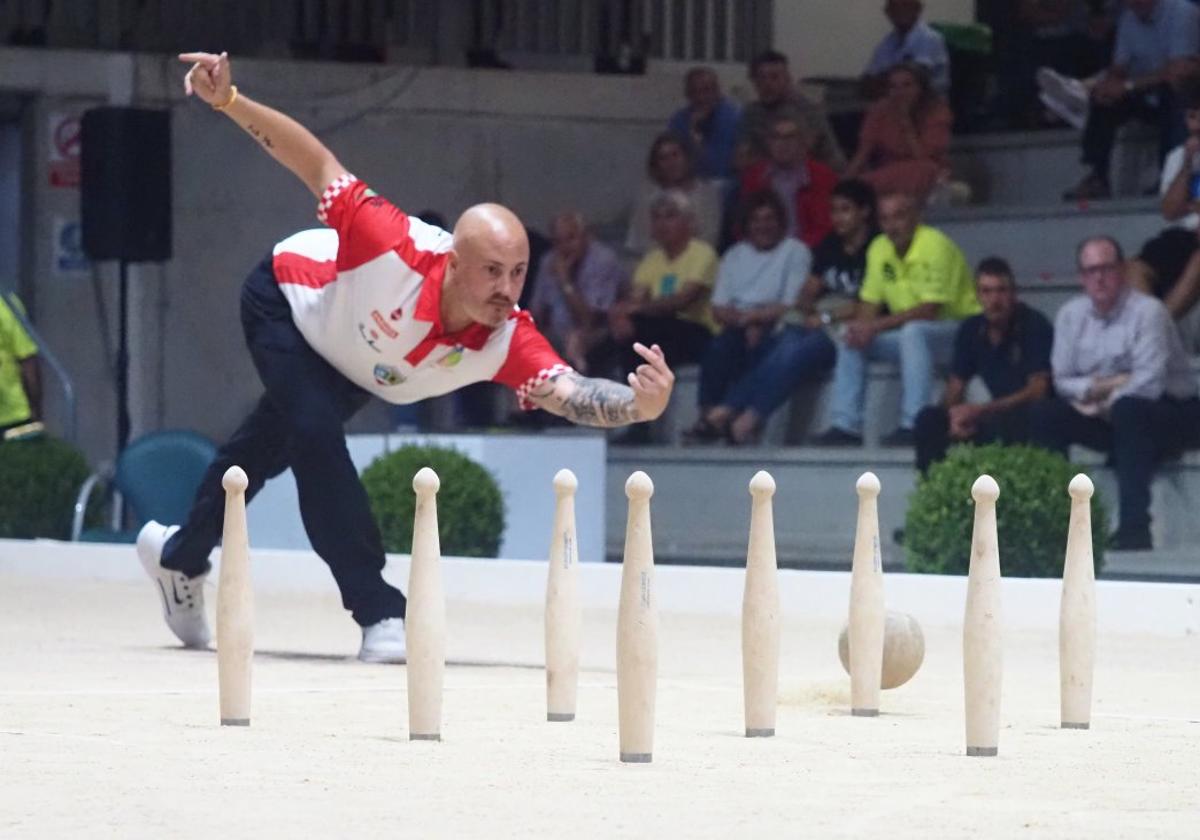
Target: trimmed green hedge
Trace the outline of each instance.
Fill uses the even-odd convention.
[[[91,472],[83,455],[68,443],[51,438],[0,442],[0,538],[38,538],[69,539],[75,499],[81,486]],[[89,520],[95,519],[94,511],[89,511]]]
[[[429,446],[408,445],[376,459],[363,473],[362,479],[369,496],[372,510],[381,530],[385,551],[392,553],[407,553],[411,552],[415,497],[412,487],[413,476],[423,467],[431,467],[441,480],[437,500],[440,545],[443,554],[472,557],[496,557],[504,527],[504,502],[496,481],[486,469],[466,456],[454,450]]]
[[[952,447],[946,459],[932,466],[925,477],[920,479],[909,501],[904,540],[907,569],[916,573],[965,574],[968,569],[974,512],[971,486],[981,474],[989,474],[998,482],[997,526],[1002,574],[1017,577],[1058,577],[1062,573],[1069,522],[1070,500],[1067,490],[1070,480],[1081,471],[1060,455],[1036,447],[993,444],[984,446],[962,445]],[[1097,573],[1102,566],[1108,526],[1107,506],[1097,490],[1091,504],[1094,557]]]

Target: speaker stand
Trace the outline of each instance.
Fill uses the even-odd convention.
[[[123,452],[128,443],[130,435],[130,420],[128,400],[129,380],[128,301],[128,262],[123,259],[119,261],[119,318],[118,345],[116,361],[117,411],[117,458]]]

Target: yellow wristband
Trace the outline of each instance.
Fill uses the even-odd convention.
[[[224,111],[234,103],[238,97],[238,89],[236,85],[230,85],[231,94],[228,100],[224,104],[211,106],[213,109],[219,111]]]

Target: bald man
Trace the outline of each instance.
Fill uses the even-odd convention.
[[[241,295],[241,318],[249,351],[266,391],[258,404],[216,456],[182,527],[149,522],[138,536],[137,554],[160,594],[168,626],[186,647],[205,647],[210,639],[203,603],[203,582],[223,525],[222,475],[230,465],[241,465],[249,476],[248,500],[269,479],[291,467],[296,480],[303,523],[314,549],[331,568],[345,607],[363,630],[359,659],[375,662],[405,661],[405,596],[383,580],[384,550],[366,495],[347,450],[342,424],[374,395],[393,403],[411,403],[488,379],[514,389],[524,409],[541,408],[580,424],[613,427],[657,418],[666,406],[675,380],[658,346],[635,345],[644,362],[628,375],[628,384],[582,377],[565,364],[517,304],[525,279],[530,250],[522,224],[510,210],[495,204],[480,204],[465,211],[451,234],[403,213],[348,172],[314,135],[290,118],[237,92],[227,54],[188,53],[179,57],[190,65],[184,88],[239,125],[318,197],[317,217],[327,228],[299,232],[278,243],[247,279]]]

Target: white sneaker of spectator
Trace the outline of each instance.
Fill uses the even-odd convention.
[[[1086,122],[1089,106],[1089,97],[1087,85],[1080,80],[1064,76],[1050,68],[1042,67],[1037,72],[1037,80],[1040,90],[1039,99],[1050,111],[1076,129],[1082,129]]]

